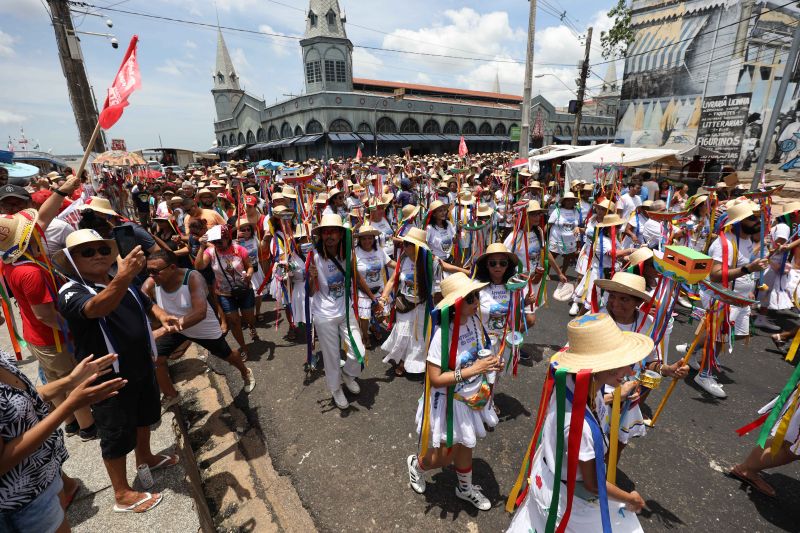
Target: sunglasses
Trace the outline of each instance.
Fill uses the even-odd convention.
[[[98,247],[92,247],[84,248],[80,250],[79,255],[84,258],[89,258],[93,257],[98,253],[102,256],[109,256],[111,253],[111,247],[107,245],[103,245]]]
[[[249,227],[242,227],[237,231],[244,232],[252,232],[252,229]]]
[[[476,293],[472,292],[473,293],[470,293],[464,297],[464,302],[468,304],[469,305],[471,305],[475,303],[478,297]]]
[[[161,272],[166,269],[172,265],[167,265],[159,269],[148,269],[147,271],[149,276],[155,276],[159,274]]]
[[[502,267],[504,268],[508,266],[508,261],[504,260],[489,260],[487,265],[491,268],[498,267]]]

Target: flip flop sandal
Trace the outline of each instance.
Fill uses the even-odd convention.
[[[158,470],[168,468],[177,465],[179,461],[179,458],[177,454],[167,455],[162,454],[158,456],[162,458],[160,462],[150,468],[150,472],[154,472]]]
[[[768,487],[774,491],[772,488],[763,478],[759,477],[755,480],[747,477],[734,469],[729,470],[729,476],[730,476],[748,485],[761,494],[769,498],[775,499],[777,496],[774,492],[770,493],[764,487],[764,486]]]
[[[404,376],[406,372],[405,371],[403,364],[399,364],[395,366],[394,370],[394,374],[399,377],[400,377]]]
[[[159,494],[158,498],[156,499],[154,504],[147,508],[137,511],[136,508],[149,501],[153,499],[153,495],[149,492],[145,492],[145,497],[137,502],[125,507],[120,507],[117,503],[112,507],[113,511],[119,513],[126,513],[130,512],[135,513],[141,513],[146,512],[156,507],[163,499],[163,495]]]

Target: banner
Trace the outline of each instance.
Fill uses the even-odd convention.
[[[751,101],[751,93],[740,93],[729,95],[704,97],[698,130],[697,144],[721,154],[717,159],[721,164],[735,166],[737,165],[741,149]]]

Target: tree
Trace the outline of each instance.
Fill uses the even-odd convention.
[[[614,59],[623,58],[626,56],[628,48],[634,41],[634,32],[631,26],[631,16],[632,10],[627,4],[627,0],[618,0],[617,5],[607,13],[608,17],[613,19],[613,27],[607,32],[602,30],[600,39],[602,50],[602,55],[604,59]]]

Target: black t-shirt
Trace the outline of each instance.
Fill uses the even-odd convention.
[[[118,306],[112,313],[105,317],[112,345],[119,355],[119,376],[132,380],[144,378],[152,375],[154,369],[148,332],[150,325],[131,291],[135,291],[147,313],[153,305],[150,299],[132,284]],[[59,291],[58,304],[59,312],[67,321],[75,342],[75,356],[78,361],[92,354],[97,358],[109,353],[100,325],[99,319],[86,318],[83,311],[87,302],[94,296],[87,287],[75,281],[64,285]],[[90,284],[91,288],[99,294],[106,286]],[[104,380],[113,378],[118,376],[113,371],[99,379]]]

